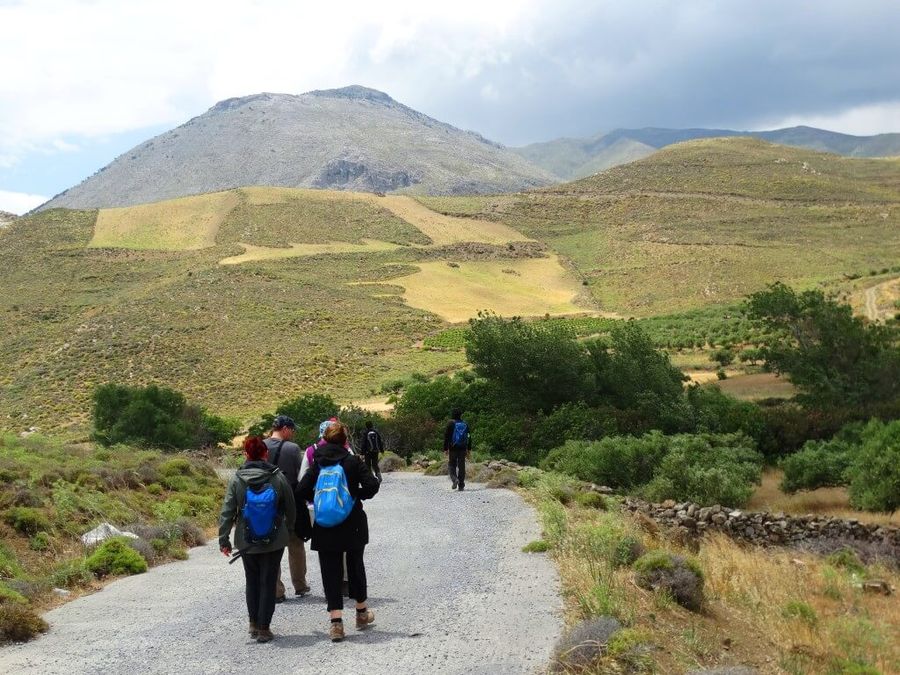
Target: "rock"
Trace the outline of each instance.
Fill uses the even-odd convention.
[[[727,521],[727,517],[722,513],[714,513],[711,518],[713,524],[718,525],[724,525]]]
[[[694,529],[697,525],[697,521],[693,518],[686,516],[679,520],[680,525],[689,529]]]
[[[710,520],[712,513],[712,508],[708,507],[704,507],[699,509],[697,516],[699,521],[703,522],[707,522]]]
[[[862,588],[864,592],[871,593],[876,593],[888,596],[892,594],[892,589],[889,583],[883,580],[870,580],[862,582]]]
[[[112,537],[124,537],[134,539],[139,537],[133,533],[121,531],[109,523],[102,523],[92,530],[82,535],[81,540],[84,546],[94,546]]]
[[[406,468],[406,463],[404,459],[394,454],[385,454],[379,461],[379,468],[381,472],[392,472],[401,470]]]
[[[65,589],[59,588],[53,588],[52,591],[56,596],[63,598],[69,597],[71,595],[71,591]]]
[[[661,503],[661,507],[665,509],[674,509],[677,503],[673,500],[669,499],[670,500],[666,500]]]

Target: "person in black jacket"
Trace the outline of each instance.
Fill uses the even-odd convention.
[[[448,459],[448,471],[452,484],[452,490],[463,491],[465,486],[465,470],[466,458],[471,454],[471,434],[467,423],[462,421],[462,412],[455,408],[452,412],[452,417],[445,429],[443,447]]]
[[[382,479],[379,466],[380,453],[384,450],[384,442],[380,433],[374,426],[373,421],[366,421],[362,444],[362,453],[366,464],[380,482]]]
[[[343,564],[345,553],[349,585],[349,596],[356,600],[356,626],[359,631],[374,622],[374,613],[367,607],[367,583],[363,553],[369,539],[367,518],[361,500],[370,499],[378,492],[380,483],[360,457],[350,454],[346,448],[347,430],[343,424],[335,423],[328,427],[324,434],[325,445],[317,447],[314,453],[314,463],[301,479],[295,496],[302,503],[314,501],[316,484],[322,468],[340,464],[345,473],[350,494],[355,500],[354,508],[344,522],[332,527],[323,527],[318,522],[313,525],[311,549],[318,552],[323,585],[331,620],[330,637],[334,643],[344,639],[342,582],[343,578]]]

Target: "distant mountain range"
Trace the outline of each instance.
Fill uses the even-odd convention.
[[[202,115],[133,148],[78,185],[63,192],[41,207],[91,208],[124,206],[251,185],[324,188],[377,192],[400,191],[430,194],[454,194],[507,192],[551,184],[558,179],[503,146],[434,119],[397,102],[384,93],[357,85],[339,89],[315,91],[300,95],[266,93],[221,101]]]
[[[81,183],[61,193],[39,208],[97,208],[126,206],[253,185],[318,188],[439,195],[505,193],[581,178],[646,157],[674,143],[711,137],[752,136],[770,142],[857,157],[900,155],[900,133],[860,137],[803,127],[757,132],[716,129],[621,129],[584,139],[563,138],[518,148],[508,148],[415,111],[382,92],[359,86],[293,95],[265,93],[221,101],[201,115],[130,150]]]
[[[666,146],[686,141],[707,138],[742,136],[758,138],[772,143],[855,157],[880,157],[900,155],[900,133],[881,134],[873,136],[853,136],[804,126],[766,131],[751,132],[720,129],[667,129],[663,128],[619,129],[585,139],[563,138],[513,149],[524,158],[554,175],[561,180],[570,180],[585,177],[606,169],[646,157]]]

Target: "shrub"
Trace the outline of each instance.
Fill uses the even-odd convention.
[[[73,588],[87,585],[93,580],[93,576],[91,572],[87,567],[84,559],[79,558],[74,560],[67,561],[59,565],[53,572],[50,577],[51,583],[55,586],[63,588]]]
[[[575,502],[584,507],[605,510],[607,506],[606,500],[603,495],[593,491],[583,491],[577,493],[575,496]]]
[[[13,603],[2,603],[0,607],[0,637],[3,641],[20,642],[28,641],[40,633],[45,633],[49,628],[48,624],[29,607]]]
[[[549,543],[543,539],[539,539],[528,543],[522,549],[523,552],[530,553],[540,553],[548,551],[551,547]]]
[[[313,439],[317,437],[319,424],[324,420],[337,416],[341,408],[329,395],[315,394],[305,394],[296,398],[281,402],[275,412],[263,417],[250,427],[248,432],[252,435],[262,435],[271,429],[274,418],[278,415],[286,415],[292,418],[297,426],[297,436]]]
[[[157,553],[153,546],[146,540],[140,538],[134,539],[129,538],[127,541],[128,546],[138,553],[148,564],[152,564],[155,560],[157,556]]]
[[[815,626],[818,622],[818,618],[816,612],[808,603],[801,601],[790,601],[784,607],[782,614],[785,618],[798,619],[810,626]]]
[[[17,559],[15,554],[4,542],[0,541],[0,577],[5,578],[15,578],[21,576],[23,571]]]
[[[122,537],[113,537],[101,543],[86,560],[86,567],[98,577],[102,577],[110,575],[127,575],[145,573],[147,569],[147,562],[141,555],[130,546],[128,540]]]
[[[669,440],[657,431],[638,438],[623,436],[609,437],[590,443],[571,441],[550,452],[542,464],[542,468],[566,474],[586,481],[623,489],[630,489],[644,484],[650,480],[668,450]]]
[[[574,627],[561,638],[554,651],[554,662],[553,671],[558,672],[569,672],[573,669],[581,669],[588,668],[603,655],[605,647],[621,629],[621,624],[615,618],[603,616],[585,620]]]
[[[812,490],[822,487],[830,487],[846,485],[847,481],[846,473],[851,460],[851,447],[847,442],[837,439],[830,441],[808,441],[799,452],[787,456],[780,462],[784,473],[780,487],[784,492],[793,493],[799,490]]]
[[[7,584],[0,582],[0,604],[5,603],[10,603],[27,604],[28,602],[27,598],[17,591],[9,587]]]
[[[31,507],[14,507],[5,511],[4,520],[18,532],[25,535],[32,535],[49,530],[51,527],[49,520],[43,512]]]
[[[677,501],[691,501],[705,505],[724,504],[731,506],[742,506],[753,493],[753,486],[761,481],[763,457],[753,449],[751,440],[740,434],[718,436],[708,435],[683,435],[671,437],[670,451],[663,459],[653,479],[644,490],[646,497],[654,502],[672,498]]]
[[[633,564],[636,575],[636,582],[640,587],[650,590],[659,590],[669,593],[678,604],[693,611],[699,611],[702,605],[704,577],[702,571],[696,563],[682,556],[672,554],[658,549],[644,555]]]
[[[765,422],[759,405],[744,401],[740,401],[726,394],[717,386],[702,386],[694,385],[687,389],[687,400],[693,412],[695,431],[703,433],[715,433],[724,434],[741,432],[757,441],[761,439],[765,430]]]
[[[210,415],[197,406],[189,405],[182,394],[169,388],[152,385],[145,387],[132,387],[106,383],[96,388],[93,395],[93,416],[96,440],[106,445],[129,442],[155,447],[181,449],[192,447],[206,447],[231,438],[238,429],[235,423]]]
[[[861,446],[854,452],[847,474],[850,480],[849,488],[851,505],[859,509],[892,512],[900,508],[900,420],[887,424],[874,420],[867,425],[861,435]]]
[[[827,562],[833,566],[842,568],[851,573],[861,576],[865,576],[866,572],[865,567],[854,550],[845,547],[832,553],[827,556]]]
[[[28,547],[35,551],[47,551],[50,547],[51,543],[49,535],[45,532],[39,532],[30,538]]]

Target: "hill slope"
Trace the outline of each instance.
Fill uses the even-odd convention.
[[[602,309],[627,315],[644,316],[733,301],[776,280],[806,286],[894,266],[900,258],[900,159],[852,159],[740,138],[694,140],[666,148],[645,159],[614,168],[585,179],[526,194],[490,197],[422,198],[428,205],[446,212],[496,220],[546,243],[573,263]]]
[[[40,208],[96,208],[126,206],[252,185],[329,188],[368,191],[405,191],[440,194],[502,192],[549,184],[554,178],[502,146],[423,115],[374,90],[354,86],[335,90],[314,91],[299,96],[267,93],[222,101],[203,114],[128,151],[82,183],[62,193]]]
[[[802,126],[768,131],[748,132],[723,129],[669,129],[661,128],[621,129],[583,139],[564,138],[513,149],[534,164],[542,167],[564,180],[578,179],[603,170],[648,156],[657,150],[674,144],[692,140],[741,136],[760,139],[773,143],[854,157],[877,157],[900,156],[900,133],[881,134],[872,136],[855,136]]]

